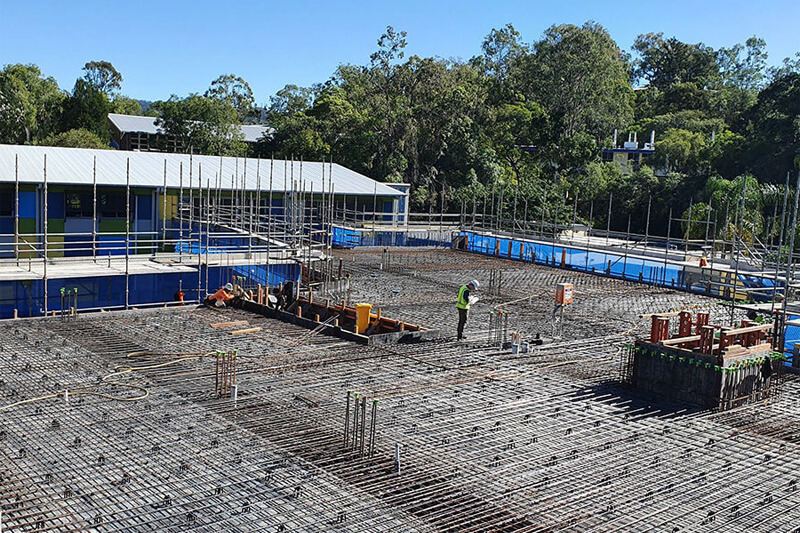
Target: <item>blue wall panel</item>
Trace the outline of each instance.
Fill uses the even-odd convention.
[[[64,193],[60,192],[48,192],[48,219],[61,219],[65,218],[65,206]]]
[[[27,192],[23,191],[19,193],[19,216],[22,218],[36,218],[36,203],[37,193],[34,191]]]

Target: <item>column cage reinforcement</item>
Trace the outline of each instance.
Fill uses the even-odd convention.
[[[675,348],[647,342],[639,341],[624,347],[619,368],[619,382],[658,398],[690,404],[721,411],[729,410],[750,403],[774,399],[780,396],[786,379],[785,356],[775,352],[766,353],[723,363],[715,356],[683,351]]]

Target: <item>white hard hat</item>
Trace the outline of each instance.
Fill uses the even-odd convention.
[[[227,283],[225,286],[225,289],[229,291],[232,291],[233,289],[233,285],[231,283]]]
[[[475,289],[479,289],[479,283],[477,280],[473,280],[470,283]]]

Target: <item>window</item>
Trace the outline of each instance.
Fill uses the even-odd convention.
[[[92,195],[89,193],[69,193],[65,193],[65,217],[92,217],[93,215]]]
[[[98,210],[102,218],[126,218],[126,201],[124,193],[101,193],[98,197]]]
[[[8,217],[13,216],[13,211],[15,195],[15,191],[5,190],[0,193],[0,216]]]

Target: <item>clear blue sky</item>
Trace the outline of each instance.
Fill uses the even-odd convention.
[[[231,72],[249,81],[259,104],[268,103],[269,97],[286,84],[308,85],[328,79],[338,64],[366,64],[387,24],[408,32],[408,54],[468,59],[479,52],[483,37],[493,28],[512,22],[528,43],[539,38],[548,25],[564,23],[582,24],[586,19],[600,22],[623,49],[628,50],[637,34],[660,31],[688,42],[703,42],[715,48],[729,46],[755,35],[766,39],[771,65],[800,50],[800,1],[706,0],[678,0],[615,2],[597,0],[553,1],[522,0],[468,1],[409,0],[333,1],[169,1],[0,0],[0,63],[34,63],[70,91],[85,62],[92,60],[110,60],[124,76],[123,93],[135,98],[154,100],[204,91],[216,76]]]

